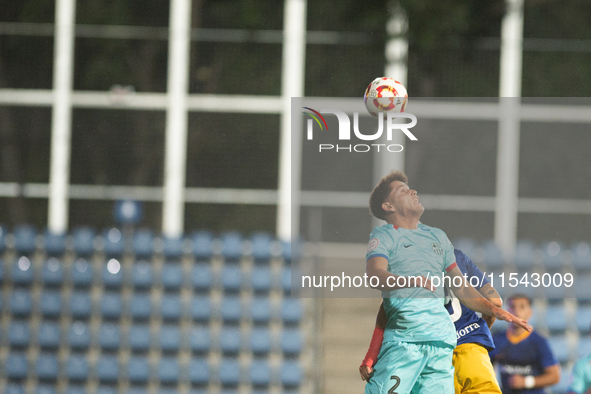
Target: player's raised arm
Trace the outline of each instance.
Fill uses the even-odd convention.
[[[389,291],[413,287],[423,287],[433,292],[435,289],[430,280],[423,276],[412,277],[412,279],[407,278],[403,278],[403,281],[398,279],[403,277],[390,273],[387,269],[388,265],[388,261],[386,258],[379,256],[369,258],[366,263],[366,272],[368,277],[377,277],[379,280],[378,284],[371,288]],[[373,281],[369,281],[370,285]]]
[[[362,380],[368,381],[373,372],[373,367],[377,360],[383,340],[384,332],[387,321],[387,317],[382,302],[378,311],[374,332],[371,340],[370,345],[365,357],[360,366],[359,370]]]
[[[467,307],[477,312],[487,315],[493,316],[497,319],[504,320],[508,322],[512,322],[522,327],[531,333],[532,327],[528,325],[526,321],[518,318],[512,314],[493,304],[485,298],[465,280],[460,269],[456,266],[446,274],[452,277],[451,283],[454,293],[459,300]],[[462,285],[458,286],[455,286],[454,281],[454,277],[460,277]]]
[[[492,286],[490,283],[487,283],[478,290],[481,295],[487,299],[494,305],[501,309],[503,304],[502,299],[496,290]],[[495,317],[491,315],[483,314],[482,317],[486,322],[490,329],[494,323],[496,319]]]

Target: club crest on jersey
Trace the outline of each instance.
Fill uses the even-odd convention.
[[[443,249],[440,243],[432,243],[431,245],[433,249],[434,252],[439,255],[443,255]]]

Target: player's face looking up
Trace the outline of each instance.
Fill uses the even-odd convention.
[[[524,298],[515,298],[509,300],[509,312],[521,319],[527,320],[531,317],[532,311],[530,303],[528,299]]]
[[[419,201],[419,198],[416,190],[410,189],[406,183],[399,181],[395,181],[391,183],[391,191],[386,200],[382,205],[382,208],[387,212],[395,212],[399,215],[404,217],[413,216],[419,216],[423,213],[424,208]]]

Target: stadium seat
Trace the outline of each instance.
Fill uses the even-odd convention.
[[[110,386],[99,386],[96,391],[95,394],[118,394],[118,392],[117,388]]]
[[[144,357],[132,356],[129,360],[127,367],[127,375],[130,382],[135,384],[148,383],[150,376],[150,366],[148,362],[148,358]]]
[[[265,387],[269,385],[271,380],[271,370],[269,364],[266,360],[253,360],[250,365],[250,370],[249,376],[251,384],[255,387]]]
[[[74,252],[81,257],[88,257],[92,255],[95,251],[94,242],[96,235],[95,230],[91,228],[87,227],[79,227],[74,229],[72,235]]]
[[[101,278],[103,285],[107,288],[118,288],[122,286],[123,280],[123,272],[120,261],[114,258],[110,258],[102,264],[101,273]]]
[[[16,260],[12,263],[11,274],[11,278],[14,285],[28,286],[33,282],[34,278],[34,272],[32,264],[29,258],[25,256],[22,256]]]
[[[535,248],[533,242],[526,240],[521,240],[516,243],[515,251],[514,262],[517,268],[523,271],[532,268],[534,262],[533,257]]]
[[[158,366],[158,378],[162,384],[171,384],[178,382],[180,373],[178,359],[171,357],[164,357],[160,359]]]
[[[501,270],[504,264],[504,259],[502,251],[500,247],[493,241],[489,241],[484,243],[483,247],[484,255],[484,259],[486,266],[489,271],[497,271]]]
[[[148,293],[144,294],[134,294],[131,298],[129,305],[129,312],[134,320],[144,320],[149,319],[152,311],[150,295]]]
[[[25,353],[10,353],[8,356],[4,365],[4,372],[8,378],[13,379],[23,379],[27,376],[28,372],[28,363],[27,358]]]
[[[545,299],[546,297],[550,304],[562,304],[569,293],[567,293],[570,289],[566,288],[564,285],[555,287],[553,284],[549,287],[541,287],[541,289],[544,293]]]
[[[237,296],[230,296],[222,299],[220,310],[221,317],[224,322],[229,323],[236,323],[241,319],[243,309],[241,299]]]
[[[459,249],[469,257],[472,258],[474,255],[475,250],[477,246],[475,241],[473,239],[467,238],[462,238],[454,240],[453,245],[455,249]]]
[[[224,358],[220,363],[218,367],[217,376],[219,382],[224,386],[235,386],[239,384],[241,376],[240,370],[240,366],[238,360],[234,359],[230,359]]]
[[[296,329],[284,329],[281,335],[281,349],[284,355],[284,356],[293,357],[298,356],[302,350],[303,344],[302,335],[300,331]]]
[[[183,312],[182,303],[180,296],[175,294],[164,294],[161,299],[160,306],[160,315],[165,321],[179,320]]]
[[[587,271],[591,269],[591,248],[589,243],[585,242],[580,242],[576,243],[573,243],[570,247],[572,263],[578,271]]]
[[[281,287],[283,291],[287,294],[291,292],[291,285],[292,277],[291,279],[292,273],[292,268],[288,267],[286,267],[282,269],[281,274]]]
[[[164,352],[177,352],[179,349],[181,344],[180,342],[181,338],[180,331],[178,325],[164,325],[160,327],[159,338],[159,343],[160,349]]]
[[[46,287],[57,286],[61,286],[63,282],[64,278],[63,269],[62,265],[59,260],[54,257],[51,257],[44,262],[41,271],[41,277],[42,281]]]
[[[191,279],[193,289],[198,291],[202,291],[209,290],[212,284],[213,280],[213,275],[211,267],[205,263],[198,263],[192,268]]]
[[[546,267],[546,271],[553,272],[559,271],[562,267],[563,263],[564,247],[562,244],[555,241],[550,241],[542,245],[543,263]]]
[[[62,303],[61,292],[54,290],[44,291],[41,295],[39,301],[39,309],[42,315],[49,318],[55,318],[60,316],[62,309]]]
[[[270,234],[264,233],[256,233],[251,236],[251,253],[255,263],[259,264],[264,263],[268,263],[271,257],[271,251],[273,239]]]
[[[13,316],[27,316],[31,314],[32,308],[32,300],[30,292],[28,290],[20,289],[14,289],[10,296],[9,303],[9,307],[11,312]]]
[[[297,361],[287,361],[282,364],[281,369],[280,376],[281,382],[284,387],[288,387],[293,388],[298,387],[301,383],[302,377],[302,373],[300,365]]]
[[[189,346],[193,353],[202,354],[209,352],[211,341],[210,332],[207,327],[192,327],[189,333]]]
[[[182,237],[173,237],[163,236],[162,240],[163,242],[162,251],[164,255],[167,259],[178,259],[182,256],[183,252],[183,243],[184,241]]]
[[[58,375],[59,369],[59,363],[57,355],[53,354],[41,354],[37,356],[36,365],[36,375],[38,379],[43,380],[56,380]]]
[[[82,386],[75,385],[69,384],[67,390],[66,388],[65,394],[87,394],[87,393],[86,389]]]
[[[213,236],[211,232],[205,231],[198,231],[193,233],[191,237],[192,248],[192,252],[195,257],[197,261],[206,261],[210,259],[213,254]]]
[[[145,261],[140,261],[133,264],[129,273],[129,279],[125,281],[132,284],[134,288],[139,289],[149,289],[153,284],[153,269],[151,264]]]
[[[30,341],[31,335],[30,327],[28,322],[22,321],[13,321],[10,325],[8,331],[8,342],[11,348],[23,348],[28,346]]]
[[[117,382],[119,375],[119,362],[116,356],[105,355],[101,355],[96,364],[96,375],[100,382]]]
[[[223,354],[236,354],[240,352],[242,345],[243,341],[242,341],[240,329],[236,327],[223,327],[220,332],[219,339],[219,347]]]
[[[69,302],[70,311],[71,315],[75,318],[87,318],[91,315],[92,307],[92,302],[91,298],[90,293],[80,291],[76,291],[71,294]]]
[[[92,285],[93,277],[93,270],[91,266],[86,259],[82,258],[78,258],[72,266],[71,271],[71,278],[72,284],[76,287],[88,287]]]
[[[146,258],[151,257],[154,251],[154,236],[151,230],[147,229],[140,229],[135,232],[133,240],[133,250],[136,258]]]
[[[90,331],[89,326],[84,323],[79,321],[75,321],[69,328],[68,336],[68,340],[69,346],[73,349],[82,351],[87,350],[90,344]]]
[[[271,349],[271,334],[269,329],[265,328],[253,328],[250,334],[250,348],[251,352],[255,355],[265,355],[269,353]]]
[[[568,361],[570,356],[570,352],[567,339],[563,336],[551,336],[548,340],[551,349],[556,359],[561,363]]]
[[[39,346],[43,349],[56,349],[60,346],[61,333],[59,323],[53,322],[48,322],[44,321],[39,325],[38,332],[38,340]]]
[[[111,351],[115,351],[119,349],[120,345],[120,332],[119,325],[111,323],[107,323],[101,325],[99,329],[99,333],[98,338],[99,345],[103,350]]]
[[[14,245],[17,252],[21,254],[30,254],[34,252],[36,248],[36,244],[37,230],[33,226],[27,225],[22,225],[15,227],[13,232],[14,240],[15,244]]]
[[[100,312],[104,319],[115,319],[121,316],[122,305],[121,296],[119,293],[111,292],[107,292],[102,295],[100,302]]]
[[[191,359],[188,370],[188,375],[190,383],[198,386],[207,384],[210,378],[210,372],[208,363],[206,359],[202,358]]]
[[[83,381],[87,379],[89,374],[89,367],[87,359],[85,355],[78,354],[71,355],[66,362],[66,375],[69,380],[78,382]]]
[[[579,357],[583,357],[587,356],[591,354],[591,338],[587,337],[583,337],[579,339],[579,341],[577,345],[577,356]]]
[[[250,307],[250,318],[254,324],[268,324],[271,318],[271,304],[269,299],[265,297],[254,297],[251,302]]]
[[[35,389],[34,394],[57,394],[57,393],[56,389],[52,383],[52,385],[42,384],[38,384]]]
[[[285,298],[281,306],[281,317],[284,323],[288,325],[294,324],[298,324],[301,320],[302,316],[302,311],[301,300],[294,298]]]
[[[222,254],[226,262],[235,262],[239,261],[242,256],[242,235],[237,232],[226,232],[221,235],[222,249]]]
[[[201,322],[203,321],[207,321],[211,318],[212,314],[212,307],[210,298],[206,296],[193,296],[191,303],[191,316],[193,320]]]
[[[126,392],[126,394],[148,394],[148,388],[145,386],[131,386]],[[159,393],[165,389],[159,389],[158,394],[161,394]]]
[[[301,254],[301,244],[298,242],[289,242],[283,241],[281,245],[282,249],[282,256],[284,260],[284,264],[290,266],[293,260],[298,260]]]
[[[64,253],[66,245],[66,237],[64,233],[54,233],[46,229],[44,236],[44,247],[45,251],[48,256],[60,256]]]
[[[591,283],[591,274],[582,274],[576,276],[576,280],[574,280],[573,287],[575,295],[579,302],[580,303],[591,303],[591,286],[588,284]]]
[[[591,306],[586,305],[584,306],[578,306],[576,313],[576,325],[578,329],[581,334],[589,334],[591,327]]]
[[[150,335],[150,327],[147,325],[133,324],[128,333],[127,341],[129,346],[135,352],[139,351],[141,352],[149,350],[151,338]]]
[[[22,385],[17,384],[13,383],[9,383],[5,388],[5,394],[26,394],[25,387]]]
[[[179,263],[167,263],[162,266],[162,270],[160,274],[161,279],[161,283],[164,288],[169,291],[179,291],[183,283],[184,277],[182,267]]]
[[[267,292],[271,289],[272,285],[272,273],[270,268],[266,266],[254,266],[250,275],[251,281],[251,286],[254,292],[258,293],[262,293]]]
[[[244,282],[242,272],[240,266],[237,264],[225,264],[222,270],[220,277],[221,285],[224,291],[234,293],[240,291],[241,287]]]

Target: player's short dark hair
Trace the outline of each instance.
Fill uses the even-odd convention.
[[[530,307],[533,305],[533,299],[530,297],[524,294],[520,293],[512,295],[506,299],[508,304],[513,300],[516,299],[523,299],[527,300]]]
[[[392,189],[391,183],[395,181],[399,181],[404,183],[408,183],[408,177],[401,171],[393,171],[381,179],[377,186],[372,191],[369,201],[370,213],[377,218],[384,220],[386,220],[386,213],[382,207],[383,202],[386,200]]]

